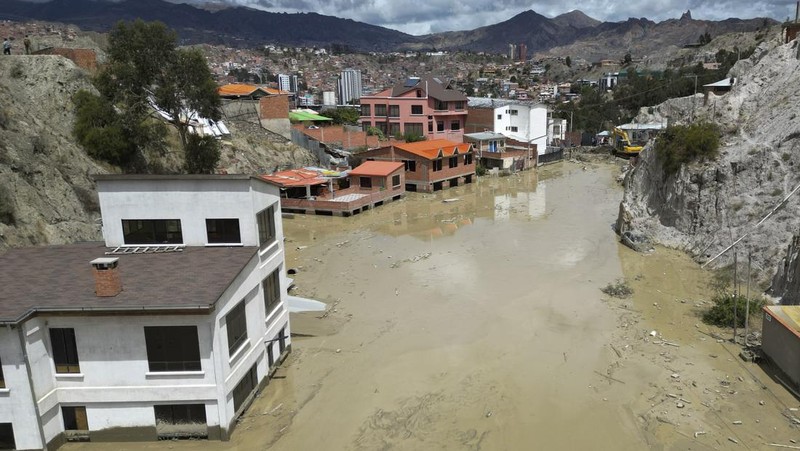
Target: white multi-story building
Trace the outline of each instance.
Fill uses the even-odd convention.
[[[284,266],[283,238],[278,188],[249,176],[101,176],[96,177],[106,242],[13,249],[0,256],[0,368],[0,447],[15,449],[51,449],[72,438],[95,441],[116,440],[155,440],[160,437],[193,436],[227,440],[239,416],[291,347]]]
[[[362,92],[362,84],[361,71],[354,69],[347,69],[341,72],[338,82],[338,91],[339,103],[343,105],[349,104],[351,101],[360,99]]]
[[[546,106],[540,103],[499,99],[470,97],[468,102],[469,114],[467,121],[467,131],[474,131],[481,127],[502,134],[509,139],[525,144],[537,145],[537,154],[541,155],[545,153],[547,146],[551,141],[547,138],[551,135],[548,131],[548,111]]]
[[[278,88],[283,91],[291,93],[297,93],[298,89],[298,79],[297,75],[278,74],[277,78]]]

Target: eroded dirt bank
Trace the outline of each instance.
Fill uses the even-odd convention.
[[[431,195],[416,195],[353,218],[297,217],[285,220],[287,267],[296,268],[297,294],[329,302],[329,313],[293,315],[294,351],[244,417],[230,442],[182,442],[113,445],[118,449],[392,449],[589,449],[600,450],[761,448],[766,441],[785,443],[799,434],[782,414],[798,403],[767,379],[767,391],[709,333],[692,312],[695,299],[707,298],[705,274],[688,258],[664,249],[645,257],[620,247],[612,230],[622,190],[612,181],[618,170],[614,166],[561,163],[542,170],[505,178],[482,178],[478,183]],[[623,275],[631,279],[636,294],[629,300],[607,299],[598,289]],[[104,444],[80,444],[70,449],[100,449]],[[653,343],[668,340],[679,347]]]

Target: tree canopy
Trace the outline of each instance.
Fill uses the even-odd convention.
[[[189,130],[188,115],[195,112],[201,117],[218,120],[220,116],[220,101],[213,78],[202,53],[197,49],[177,49],[177,34],[162,23],[137,20],[131,23],[119,22],[109,33],[108,63],[96,78],[95,84],[100,94],[99,98],[91,99],[92,94],[81,94],[75,133],[82,145],[95,148],[91,141],[104,142],[122,140],[110,151],[94,150],[94,156],[116,164],[127,165],[148,148],[164,149],[164,133],[157,130],[162,126],[161,120],[156,118],[154,105],[168,114],[167,122],[177,130],[186,158],[185,170],[192,172],[208,172],[209,162],[189,162],[198,152],[188,152],[189,147],[199,143],[188,139]],[[216,142],[203,142],[203,148],[219,146]],[[205,156],[220,154],[216,152],[199,152]],[[99,129],[91,130],[97,124]]]

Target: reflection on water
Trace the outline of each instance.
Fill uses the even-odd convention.
[[[406,199],[384,205],[350,218],[299,215],[287,220],[292,222],[292,238],[304,242],[311,242],[335,233],[362,228],[369,231],[394,236],[408,235],[423,240],[429,240],[455,235],[459,230],[473,225],[478,218],[492,221],[529,220],[540,219],[546,217],[546,181],[540,181],[537,171],[526,171],[506,177],[482,177],[476,183],[457,187],[431,194],[408,193]]]

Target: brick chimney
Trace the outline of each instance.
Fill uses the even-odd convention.
[[[102,257],[94,260],[90,262],[93,268],[95,284],[95,292],[98,297],[112,297],[118,295],[122,290],[122,285],[120,277],[120,273],[118,267],[118,258]]]

